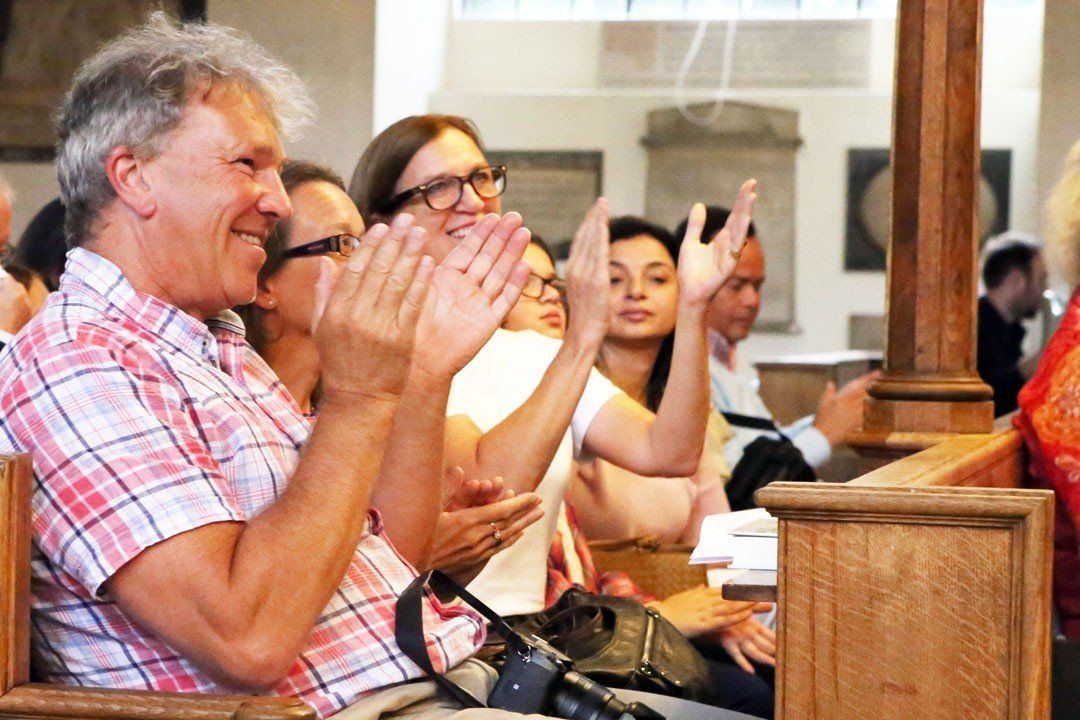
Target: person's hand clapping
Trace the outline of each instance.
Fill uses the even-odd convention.
[[[610,302],[611,282],[609,264],[610,249],[609,236],[609,210],[607,200],[600,197],[590,209],[573,237],[566,267],[566,299],[568,310],[568,323],[565,341],[571,343],[578,342],[584,348],[591,351],[598,350],[607,332],[610,316]]]
[[[457,488],[446,501],[436,529],[429,566],[453,573],[475,569],[495,554],[517,542],[521,537],[525,529],[543,516],[539,496],[528,492],[516,497],[512,490],[504,488],[502,478],[463,481],[464,475],[460,468],[454,467],[447,472],[448,485]]]
[[[334,262],[323,258],[316,288],[315,341],[319,351],[325,405],[341,400],[349,404],[357,398],[390,398],[400,396],[409,372],[417,325],[434,271],[434,262],[421,254],[427,237],[423,230],[414,226],[413,217],[402,214],[389,226],[376,224],[365,235],[335,280]]]
[[[516,302],[528,278],[528,266],[520,261],[532,237],[518,213],[510,212],[503,216],[489,214],[480,219],[458,246],[453,249],[434,270],[431,286],[419,320],[413,359],[414,366],[436,377],[449,378],[465,366],[487,342]]]
[[[680,294],[680,303],[688,307],[704,310],[734,270],[747,237],[754,203],[756,199],[756,180],[747,180],[740,188],[725,226],[707,243],[700,242],[706,215],[705,207],[699,203],[691,208],[686,231],[681,243],[677,266]]]

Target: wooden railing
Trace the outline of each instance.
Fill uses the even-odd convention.
[[[777,718],[792,720],[901,718],[1033,720],[1049,717],[1049,678],[1053,496],[1049,491],[1020,489],[1023,473],[1022,442],[1015,430],[997,434],[956,436],[844,484],[775,483],[758,492],[757,501],[779,519]]]

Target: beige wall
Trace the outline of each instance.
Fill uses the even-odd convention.
[[[1042,68],[1042,88],[1038,134],[1038,154],[1036,171],[1038,191],[1038,204],[1040,228],[1043,222],[1043,208],[1051,190],[1060,175],[1065,157],[1073,144],[1080,140],[1080,0],[1046,0],[1044,40],[1045,61]]]
[[[211,21],[233,26],[249,33],[270,52],[293,68],[306,83],[316,103],[318,111],[316,126],[307,130],[301,140],[288,146],[289,155],[327,163],[348,180],[360,154],[372,137],[375,60],[375,0],[292,0],[272,3],[265,0],[208,0],[208,16]]]

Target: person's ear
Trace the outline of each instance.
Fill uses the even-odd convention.
[[[156,198],[145,174],[146,160],[137,156],[134,150],[127,146],[116,146],[105,159],[105,170],[109,181],[121,202],[142,218],[149,218],[155,213],[157,205]]]
[[[257,307],[265,311],[272,311],[276,309],[277,303],[277,299],[275,294],[272,289],[268,288],[267,285],[260,283],[254,302]]]

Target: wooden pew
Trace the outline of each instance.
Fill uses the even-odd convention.
[[[1022,439],[1012,430],[996,434],[956,436],[844,484],[777,483],[761,490],[756,497],[779,521],[777,718],[807,720],[931,718],[938,720],[981,718],[1035,719],[1049,717],[1053,494],[1047,491],[1022,489]]]

